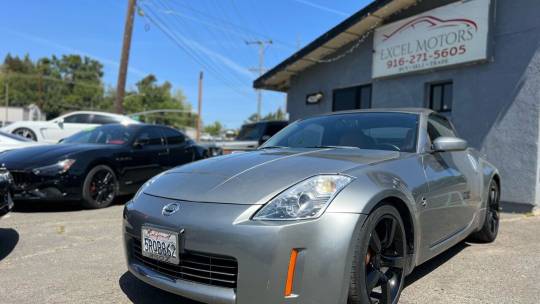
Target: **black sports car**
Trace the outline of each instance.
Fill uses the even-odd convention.
[[[10,195],[10,191],[12,180],[10,173],[4,168],[0,168],[0,216],[7,214],[13,206],[13,202]]]
[[[182,133],[174,129],[163,126],[139,124],[126,125],[114,124],[99,127],[78,133],[66,139],[61,144],[25,148],[6,152],[0,154],[0,164],[4,164],[13,177],[13,199],[80,200],[86,208],[101,208],[110,205],[116,196],[135,193],[142,184],[152,177],[167,169],[204,158],[207,152]]]

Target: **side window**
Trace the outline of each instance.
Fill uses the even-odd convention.
[[[67,123],[84,124],[89,123],[90,118],[88,114],[72,114],[74,115],[69,115],[64,118],[64,122]]]
[[[136,140],[140,142],[144,142],[146,144],[144,145],[153,146],[159,146],[163,145],[162,137],[161,134],[158,129],[153,127],[143,129],[139,135],[138,135]]]
[[[186,140],[185,135],[178,131],[168,128],[163,128],[161,129],[163,133],[168,145],[176,145],[184,143]]]
[[[439,137],[456,137],[456,134],[452,126],[448,120],[444,117],[436,114],[430,114],[428,121],[428,132],[430,139],[432,142]]]
[[[92,115],[92,116],[90,119],[90,123],[93,124],[97,124],[101,125],[118,123],[118,121],[113,117],[106,116],[102,115]]]

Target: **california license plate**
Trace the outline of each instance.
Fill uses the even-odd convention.
[[[150,227],[142,227],[142,233],[141,244],[143,256],[164,262],[174,264],[179,264],[179,233]]]

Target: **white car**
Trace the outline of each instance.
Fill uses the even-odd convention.
[[[106,124],[121,123],[139,123],[139,122],[126,116],[115,114],[100,112],[78,111],[61,116],[49,121],[21,121],[13,123],[1,129],[1,131],[21,136],[34,141],[48,143],[56,143],[63,139],[83,130]]]
[[[0,153],[10,150],[32,146],[38,145],[37,143],[31,140],[15,135],[3,132],[0,131]]]

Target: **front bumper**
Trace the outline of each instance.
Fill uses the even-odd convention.
[[[0,216],[2,216],[8,213],[14,206],[14,205],[13,201],[9,192],[3,193],[2,194],[0,190]]]
[[[39,176],[30,171],[22,171],[13,170],[11,171],[14,180],[13,189],[13,198],[17,200],[79,200],[81,197],[81,191],[83,182],[81,178],[75,175],[67,174],[52,176]]]
[[[365,215],[348,213],[326,213],[318,219],[306,221],[284,222],[271,222],[251,221],[250,217],[262,206],[183,202],[143,195],[127,205],[124,215],[124,239],[128,269],[138,278],[152,285],[170,292],[207,303],[218,304],[234,304],[319,303],[323,304],[346,303],[351,267],[352,254],[357,231],[365,219]],[[186,250],[233,257],[238,263],[236,288],[225,288],[179,279],[174,279],[154,268],[148,267],[134,257],[133,242],[140,237],[141,226],[147,224],[175,231],[184,230],[184,242]],[[293,295],[285,297],[284,293],[290,256],[293,248],[299,250],[294,278]],[[166,217],[161,214],[163,206],[172,202],[180,203],[180,211],[174,215]]]

